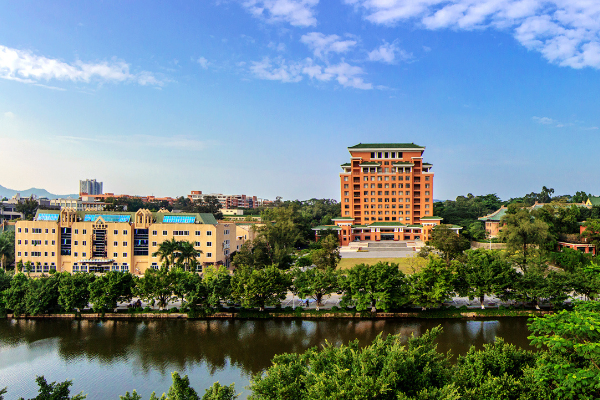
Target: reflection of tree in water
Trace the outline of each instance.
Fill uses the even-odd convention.
[[[171,320],[129,321],[49,321],[19,320],[0,324],[0,346],[30,344],[43,339],[58,338],[59,354],[66,360],[85,358],[107,364],[129,361],[145,373],[152,370],[167,374],[175,370],[183,371],[195,364],[205,363],[211,374],[230,365],[238,367],[246,374],[255,374],[268,367],[273,356],[285,352],[303,352],[311,347],[324,345],[326,341],[336,346],[358,338],[360,345],[368,345],[380,332],[384,335],[401,333],[406,339],[412,334],[418,336],[435,326],[442,325],[445,333],[438,339],[439,351],[446,352],[451,349],[453,355],[465,353],[473,343],[479,348],[499,335],[521,347],[527,345],[526,319],[511,318],[498,321],[429,320],[350,320],[341,319],[321,320],[218,320],[176,321]]]

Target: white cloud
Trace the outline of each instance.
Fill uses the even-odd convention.
[[[281,42],[279,43],[270,42],[267,46],[271,49],[273,49],[279,52],[284,52],[286,49],[286,44]]]
[[[541,124],[548,125],[556,123],[556,121],[548,117],[539,117],[535,116],[531,118],[533,119],[533,120]]]
[[[266,56],[262,61],[252,63],[250,70],[257,78],[268,80],[277,80],[283,82],[298,82],[302,80],[304,76],[323,82],[334,80],[344,87],[349,87],[359,89],[368,90],[373,89],[373,85],[364,81],[362,77],[364,73],[363,69],[357,66],[353,66],[343,61],[334,65],[324,65],[316,64],[313,59],[308,58],[301,62],[289,62],[284,59],[280,58],[272,60]]]
[[[351,87],[359,89],[368,90],[372,89],[373,85],[370,83],[366,83],[360,75],[365,74],[361,67],[349,65],[345,62],[340,62],[342,63],[325,68],[325,73],[331,74],[336,76],[335,78],[338,82],[340,84],[345,87]]]
[[[380,46],[367,54],[370,61],[380,61],[385,63],[392,64],[396,61],[397,54],[401,60],[409,60],[413,58],[413,54],[399,48],[396,43],[388,43],[386,42]]]
[[[316,32],[312,32],[302,36],[300,41],[308,46],[313,52],[316,57],[323,58],[329,53],[345,53],[358,43],[354,40],[341,40],[340,36],[334,34],[330,35],[325,35],[322,33]]]
[[[273,60],[266,56],[261,62],[251,62],[250,71],[256,76],[261,79],[272,80],[278,80],[284,82],[299,82],[302,78],[301,73],[302,67],[300,63],[290,62],[289,63],[284,59],[280,58]]]
[[[200,66],[204,69],[208,69],[209,61],[204,57],[200,57],[197,61]]]
[[[130,68],[128,64],[122,61],[114,60],[110,62],[105,61],[94,63],[85,63],[79,60],[71,64],[58,60],[36,55],[29,51],[13,49],[0,45],[0,78],[38,85],[40,81],[57,80],[61,81],[82,82],[88,83],[92,81],[107,82],[136,82],[141,85],[151,85],[160,86],[164,84],[156,78],[152,73],[145,71],[135,74],[130,72]]]
[[[315,26],[317,23],[314,7],[319,3],[319,0],[244,0],[242,4],[250,13],[256,17],[263,18],[270,22],[287,22],[294,26],[306,27],[311,26]]]
[[[5,116],[3,117],[9,119],[13,119],[15,118],[15,114],[12,112],[8,111],[3,114]]]
[[[537,51],[547,60],[558,65],[579,68],[587,67],[600,68],[600,2],[592,0],[343,0],[363,13],[366,19],[376,24],[392,25],[401,22],[412,20],[431,30],[447,28],[459,30],[467,30],[491,28],[510,31],[525,48]]]

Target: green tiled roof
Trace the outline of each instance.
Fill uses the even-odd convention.
[[[588,199],[592,206],[600,206],[600,196],[589,196]]]
[[[342,229],[338,226],[334,225],[320,225],[322,226],[317,226],[311,229],[314,230],[340,230]]]
[[[366,225],[352,225],[352,228],[368,228],[368,226]]]
[[[435,216],[427,216],[423,217],[420,217],[421,220],[442,220],[443,218]]]
[[[406,226],[405,224],[398,222],[375,222],[368,225],[371,227],[386,226]]]
[[[341,167],[351,167],[351,163],[343,163],[345,164],[341,164]]]
[[[417,145],[413,143],[360,143],[349,147],[349,149],[375,149],[380,148],[384,149],[384,148],[388,149],[397,148],[404,149],[402,148],[411,149],[424,149],[424,147]]]
[[[354,220],[354,218],[350,217],[339,217],[331,219],[334,221],[339,220]]]
[[[430,163],[424,163],[421,165],[426,166],[434,166]]]
[[[483,221],[500,221],[507,211],[507,207],[501,207],[500,209],[492,213],[482,217],[479,217],[478,220]]]

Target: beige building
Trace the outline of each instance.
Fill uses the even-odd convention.
[[[105,272],[110,270],[127,271],[141,276],[148,267],[158,269],[161,264],[159,257],[152,256],[162,242],[174,238],[179,241],[192,242],[201,253],[197,259],[201,267],[209,265],[222,265],[229,266],[229,255],[237,246],[237,228],[233,223],[217,222],[212,214],[170,213],[166,211],[154,213],[144,209],[134,212],[113,212],[77,211],[71,208],[66,208],[59,211],[51,210],[39,210],[34,221],[17,221],[15,228],[15,261],[29,262],[35,265],[35,273],[47,273],[52,269],[62,272]]]

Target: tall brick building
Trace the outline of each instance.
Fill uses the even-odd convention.
[[[423,154],[425,147],[410,143],[360,143],[348,148],[350,155],[350,162],[341,165],[343,171],[340,175],[341,201],[341,216],[334,219],[335,225],[314,227],[317,237],[324,231],[333,229],[338,232],[340,244],[344,246],[353,242],[390,240],[395,241],[427,241],[434,226],[441,224],[441,218],[433,216],[433,178],[432,165],[423,161]],[[460,227],[450,226],[458,233]]]
[[[342,165],[343,171],[340,175],[342,210],[342,217],[352,217],[357,224],[376,222],[401,222],[407,224],[419,224],[422,217],[431,217],[433,213],[433,178],[432,165],[423,162],[424,147],[411,143],[387,143],[366,144],[362,143],[348,148],[351,157],[350,162]]]

